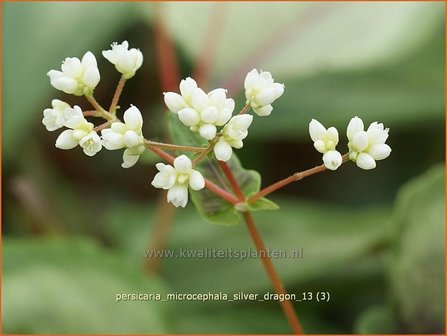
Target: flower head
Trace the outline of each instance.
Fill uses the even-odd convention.
[[[259,71],[254,69],[248,73],[245,79],[244,85],[245,89],[246,103],[251,105],[251,107],[258,116],[266,116],[270,115],[273,108],[271,104],[283,94],[284,90],[284,85],[279,83],[275,83],[270,72]]]
[[[342,163],[342,157],[340,153],[335,149],[337,144],[338,144],[339,138],[337,129],[335,127],[331,127],[327,129],[318,121],[313,118],[309,125],[309,133],[311,138],[314,142],[314,146],[318,152],[323,153],[323,161],[326,168],[332,170],[336,170]]]
[[[73,94],[78,96],[87,95],[91,95],[100,80],[100,76],[95,56],[91,52],[87,52],[80,61],[77,57],[70,58],[66,58],[61,67],[61,71],[51,70],[46,74],[50,77],[51,85],[57,89],[69,94]]]
[[[110,128],[104,129],[101,131],[102,137],[102,143],[106,149],[111,150],[126,148],[123,154],[123,161],[122,168],[130,168],[137,162],[140,156],[145,151],[144,138],[142,134],[142,129],[143,121],[141,113],[137,107],[132,106],[126,110],[123,117],[124,119],[124,123],[120,122],[113,122]]]
[[[127,41],[124,41],[120,44],[115,42],[111,45],[112,49],[103,51],[102,53],[105,58],[113,64],[114,64],[117,70],[118,71],[123,74],[124,78],[128,79],[134,76],[136,71],[141,67],[143,60],[143,56],[140,50],[133,48],[129,50],[128,49],[129,46]]]
[[[66,109],[71,109],[70,105],[64,102],[57,99],[53,99],[51,103],[53,108],[48,108],[43,111],[44,118],[43,116],[42,123],[44,124],[48,131],[53,131],[63,127],[68,117],[65,113]]]
[[[207,94],[201,89],[197,87],[197,83],[193,79],[188,77],[180,82],[180,94],[169,92],[164,93],[164,99],[167,106],[171,111],[177,114],[181,122],[195,132],[199,132],[202,137],[208,140],[212,140],[216,136],[217,130],[217,126],[222,126],[226,124],[231,117],[235,106],[234,100],[226,97],[226,90],[220,88],[212,91]]]
[[[102,149],[101,140],[97,134],[93,129],[93,124],[89,122],[85,119],[79,106],[74,106],[74,109],[68,108],[65,111],[67,118],[64,124],[69,129],[62,132],[56,140],[56,147],[65,150],[71,149],[79,145],[83,148],[84,153],[89,156],[93,156]]]
[[[173,166],[161,163],[158,163],[156,166],[159,171],[155,176],[151,184],[157,188],[168,190],[167,199],[172,204],[177,207],[185,207],[188,201],[188,186],[195,190],[200,190],[204,188],[205,184],[204,178],[199,171],[192,169],[192,162],[187,156],[182,155],[174,159]]]
[[[377,160],[382,160],[388,157],[391,152],[390,146],[385,143],[388,137],[389,129],[385,129],[383,123],[372,122],[365,132],[363,121],[358,117],[353,117],[347,126],[347,131],[349,154],[349,158],[356,163],[358,167],[367,170],[375,168]]]
[[[217,142],[214,147],[214,152],[217,159],[221,161],[227,161],[231,158],[232,152],[232,148],[239,149],[243,147],[243,142],[242,140],[246,138],[248,134],[248,129],[252,122],[254,116],[246,114],[245,114],[232,117],[222,130],[222,135]]]

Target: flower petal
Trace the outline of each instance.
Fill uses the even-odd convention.
[[[182,186],[172,186],[174,187],[170,188],[167,194],[167,198],[168,202],[172,203],[175,207],[185,207],[188,201],[188,191],[186,187]]]
[[[126,125],[128,126],[128,128],[135,131],[140,132],[143,124],[143,121],[141,113],[139,109],[135,106],[132,106],[126,110],[123,117]]]
[[[368,153],[376,160],[382,160],[388,157],[392,151],[389,145],[385,144],[377,144],[373,145],[369,148]]]
[[[195,170],[192,170],[190,174],[189,181],[189,183],[190,187],[194,190],[200,190],[204,188],[205,186],[205,181],[202,175],[199,171]]]
[[[318,121],[314,119],[313,118],[309,124],[309,132],[311,139],[315,142],[319,140],[322,140],[326,133],[326,128]]]
[[[323,155],[323,161],[326,168],[330,170],[336,170],[342,163],[342,157],[340,153],[336,150],[332,150],[327,152]]]
[[[59,136],[56,141],[56,142],[55,146],[60,149],[66,150],[71,149],[77,146],[78,145],[78,141],[73,135],[73,130],[64,130]]]
[[[214,148],[214,153],[217,159],[224,162],[228,161],[231,157],[232,153],[232,148],[225,140],[221,138],[216,144]]]
[[[138,160],[140,156],[141,155],[131,154],[131,153],[129,149],[126,149],[123,154],[123,162],[121,166],[123,168],[129,168],[135,165]]]
[[[355,134],[364,130],[364,126],[363,122],[360,118],[356,116],[357,117],[352,118],[349,123],[347,129],[347,136],[349,140],[352,140]]]
[[[176,93],[172,92],[165,92],[164,95],[164,101],[169,110],[175,113],[178,113],[179,111],[187,106],[182,96]]]
[[[376,163],[373,157],[370,155],[366,153],[360,153],[357,157],[356,159],[356,163],[359,168],[366,170],[374,169],[376,167]]]
[[[189,173],[192,168],[192,163],[190,159],[185,155],[181,155],[174,160],[173,164],[176,170],[181,173]]]

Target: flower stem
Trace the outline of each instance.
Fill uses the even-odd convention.
[[[86,117],[90,117],[88,116],[95,117],[101,117],[101,115],[98,111],[94,110],[89,110],[87,111],[83,111],[83,116]]]
[[[205,148],[202,152],[193,162],[193,166],[195,166],[208,155],[209,152],[214,148],[214,144],[213,143],[209,143],[208,147]]]
[[[235,177],[230,168],[226,162],[221,161],[217,160],[222,170],[227,178],[235,193],[240,201],[244,201],[245,197]]]
[[[259,199],[289,184],[300,180],[306,177],[322,172],[326,170],[324,163],[322,165],[314,167],[310,169],[300,172],[294,173],[294,174],[271,185],[263,189],[257,193],[248,198],[247,203],[253,203]],[[342,163],[343,163],[349,160],[349,154],[342,155]]]
[[[100,125],[96,126],[93,130],[96,132],[100,131],[101,130],[110,126],[114,121],[115,120],[110,120]]]
[[[250,212],[244,212],[243,215],[245,221],[249,232],[259,254],[264,267],[268,275],[277,294],[286,296],[287,293],[285,289],[281,280],[276,272],[272,262],[268,256],[266,248],[258,231],[256,227],[253,219]],[[303,334],[303,330],[300,323],[297,315],[294,310],[293,306],[289,300],[285,300],[280,302],[281,306],[291,328],[294,334]]]
[[[246,104],[239,113],[239,115],[246,113],[250,109],[251,105],[250,104]]]
[[[93,96],[94,95],[86,95],[85,97],[101,116],[102,117],[107,120],[114,120],[115,117],[108,112],[97,102]]]
[[[266,271],[277,294],[285,296],[287,293],[278,274],[277,274],[272,262],[267,253],[267,250],[257,229],[250,212],[243,212],[243,216],[250,234]],[[289,300],[285,300],[280,303],[284,313],[294,334],[303,334],[303,330],[295,312],[293,306]],[[234,190],[240,202],[243,202],[245,198],[243,192],[238,183],[233,173],[227,164],[223,162],[219,162],[222,169]]]
[[[109,113],[113,115],[116,113],[116,108],[119,101],[119,99],[125,85],[127,79],[122,76],[120,79],[114,94],[109,110],[110,111]]]
[[[207,188],[214,193],[230,203],[234,205],[235,205],[240,202],[239,201],[237,197],[236,197],[232,194],[218,186],[209,180],[205,178],[205,187]]]
[[[169,150],[178,150],[185,151],[198,152],[202,152],[206,150],[205,148],[189,146],[178,145],[172,144],[162,143],[148,140],[144,140],[146,144],[151,145],[162,148],[165,148]]]

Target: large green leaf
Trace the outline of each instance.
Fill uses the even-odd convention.
[[[445,169],[444,164],[431,169],[421,176],[407,184],[399,194],[395,214],[394,237],[393,243],[394,249],[390,265],[391,293],[398,320],[407,333],[444,333],[445,323]]]
[[[2,310],[3,332],[12,334],[39,333],[51,334],[90,333],[114,334],[123,333],[167,333],[168,304],[154,301],[126,301],[116,302],[116,295],[120,293],[166,293],[166,289],[157,278],[146,276],[127,265],[124,259],[113,253],[104,251],[90,242],[79,238],[65,239],[3,239],[3,248]]]
[[[51,101],[48,97],[52,91],[55,98],[61,93],[52,87],[46,74],[51,69],[58,69],[65,57],[81,57],[87,50],[91,50],[99,58],[99,51],[107,48],[116,38],[116,33],[134,22],[137,12],[133,3],[112,3],[108,4],[75,2],[71,3],[16,3],[11,2],[2,4],[3,10],[3,100],[3,146],[4,160],[16,159],[21,146],[26,145],[30,140],[27,135],[33,124],[40,123],[43,109],[51,106]],[[99,86],[108,85],[100,82]]]
[[[167,3],[164,9],[165,24],[177,42],[192,60],[198,59],[204,49],[204,38],[211,30],[216,33],[211,37],[218,40],[216,44],[209,43],[218,47],[213,62],[213,76],[228,83],[235,79],[241,82],[247,71],[254,67],[259,67],[271,71],[284,79],[299,75],[315,73],[328,69],[356,69],[378,64],[397,57],[415,48],[431,35],[434,27],[444,19],[444,5],[440,3],[258,3],[222,3],[218,4],[198,3],[191,4]],[[213,30],[215,25],[219,25],[218,29]]]

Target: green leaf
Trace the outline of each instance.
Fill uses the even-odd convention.
[[[159,293],[165,296],[166,290],[161,281],[155,277],[146,275],[127,265],[126,260],[118,255],[101,249],[90,241],[72,237],[68,239],[3,239],[3,275],[2,288],[3,332],[10,334],[63,334],[74,333],[85,334],[155,333],[159,334],[168,332],[168,305],[155,301],[124,301],[116,302],[116,295],[122,293]]]
[[[399,193],[394,216],[394,227],[393,252],[389,268],[391,287],[392,300],[399,321],[401,321],[406,333],[444,333],[445,321],[445,168],[443,164],[434,167],[419,177],[405,185]]]
[[[191,198],[199,213],[207,220],[212,223],[227,225],[233,225],[238,223],[242,217],[233,205],[220,197],[208,189],[197,191],[190,190]],[[259,173],[253,170],[247,170],[243,168],[234,152],[232,158],[227,162],[245,196],[259,191],[261,179]],[[173,113],[168,113],[168,125],[172,139],[177,144],[195,146],[204,146],[204,140],[196,133],[192,132],[178,120],[178,116]],[[197,167],[204,177],[231,193],[232,189],[226,177],[215,158],[203,160]]]
[[[213,4],[203,3],[184,4],[174,3],[167,3],[163,17],[167,28],[190,59],[195,60],[199,59],[203,50],[203,40],[212,26],[215,13],[225,18],[223,22],[216,19],[214,24],[225,24],[213,38],[218,40],[218,52],[213,60],[213,78],[225,79],[225,83],[234,78],[240,79],[241,87],[246,73],[254,67],[260,67],[284,78],[313,74],[329,69],[356,69],[374,66],[409,52],[430,37],[435,27],[442,23],[444,15],[444,4],[400,3],[351,3],[347,4],[293,3],[258,3],[254,4],[238,3]],[[251,29],[240,30],[240,22]]]
[[[360,334],[394,334],[399,333],[398,325],[397,324],[395,315],[393,311],[390,307],[386,306],[376,306],[369,308],[364,312],[360,316],[356,322],[355,327],[355,333]]]
[[[279,206],[275,203],[274,202],[263,197],[259,199],[254,203],[249,203],[245,202],[237,205],[236,208],[241,211],[254,211],[271,210],[275,210],[279,209]]]

